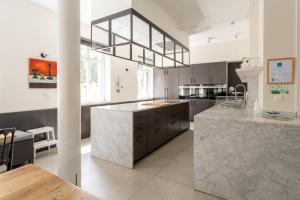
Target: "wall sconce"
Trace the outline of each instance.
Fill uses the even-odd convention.
[[[43,52],[39,55],[43,58],[45,58],[49,56],[49,54],[45,52]]]

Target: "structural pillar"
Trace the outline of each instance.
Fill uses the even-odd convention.
[[[80,186],[81,182],[81,156],[80,152],[81,142],[81,122],[80,91],[80,0],[58,0],[58,18],[57,22],[58,26],[58,176],[65,180],[74,184]]]

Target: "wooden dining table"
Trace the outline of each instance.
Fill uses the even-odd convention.
[[[56,176],[34,165],[26,165],[26,166],[18,168],[17,169],[0,174],[0,200],[100,200],[100,199],[63,180]]]

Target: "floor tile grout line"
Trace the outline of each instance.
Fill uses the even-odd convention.
[[[184,185],[188,187],[190,187],[194,189],[194,185],[191,185],[177,181],[167,177],[159,175],[157,175],[155,176],[169,181],[174,182],[179,184]]]
[[[144,188],[155,176],[156,175],[152,175],[148,181],[147,181],[142,185],[140,186],[142,187],[137,188],[137,190],[131,194],[127,200],[133,199],[132,198],[132,197]]]

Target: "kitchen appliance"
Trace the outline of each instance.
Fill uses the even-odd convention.
[[[188,85],[179,86],[179,99],[205,99],[216,100],[216,97],[219,96],[226,96],[227,94],[227,85],[225,84],[206,84],[190,85],[186,84]]]

